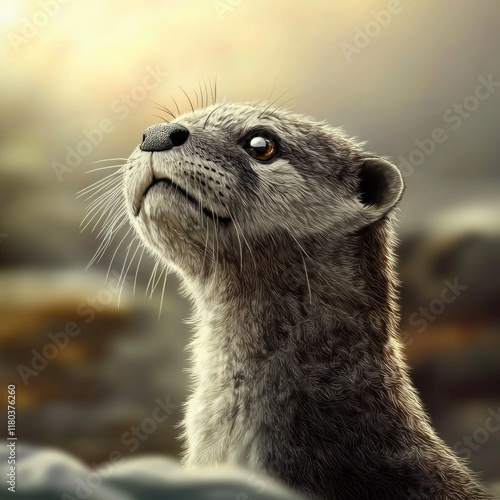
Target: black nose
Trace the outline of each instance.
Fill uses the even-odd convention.
[[[143,136],[143,140],[140,146],[140,150],[153,152],[156,151],[164,151],[172,149],[174,147],[183,145],[189,137],[189,130],[185,127],[179,124],[156,124],[147,128]]]

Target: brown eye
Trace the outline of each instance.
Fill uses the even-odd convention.
[[[255,135],[249,139],[245,148],[248,153],[254,158],[258,160],[263,162],[271,160],[276,154],[277,149],[275,143],[271,139],[264,137],[260,135]]]

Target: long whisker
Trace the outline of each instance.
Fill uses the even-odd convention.
[[[122,193],[121,184],[116,185],[112,186],[103,193],[100,194],[96,192],[88,196],[84,201],[88,201],[90,202],[87,207],[87,211],[88,211],[101,201],[113,197]]]
[[[122,244],[125,239],[133,229],[134,228],[130,227],[126,234],[123,237],[120,241],[115,250],[113,254],[109,265],[108,270],[105,281],[107,282],[111,268],[113,262],[118,250]]]
[[[177,116],[179,116],[181,114],[179,108],[179,107],[176,101],[172,95],[171,97],[172,101],[173,101],[177,111]]]
[[[109,216],[110,212],[112,214],[114,209],[120,204],[120,193],[116,193],[114,197],[109,200],[107,199],[103,200],[91,210],[89,212],[85,217],[82,222],[82,224],[88,219],[87,223],[82,227],[81,231],[84,231],[99,214],[101,212],[101,216],[97,219],[91,232],[93,233],[99,222],[104,216]],[[107,222],[103,225],[106,226]]]
[[[268,102],[270,101],[274,92],[276,85],[278,77],[277,75],[276,75],[271,91],[270,96],[269,94]]]
[[[121,299],[121,295],[123,290],[124,283],[126,278],[126,274],[124,274],[125,267],[127,262],[131,247],[134,242],[134,241],[135,240],[131,241],[127,247],[125,258],[120,273],[118,281],[118,285],[120,289],[118,297],[117,305],[119,309]]]
[[[95,182],[86,188],[82,189],[83,190],[78,191],[78,197],[88,192],[93,191],[94,187],[98,187],[102,185],[105,181],[110,179],[116,176],[119,172],[112,172],[114,173],[110,174],[96,182]]]
[[[164,297],[166,284],[168,273],[168,268],[166,265],[164,268],[164,278],[161,296],[160,303],[158,318],[162,317],[161,316],[162,308]]]
[[[77,199],[85,196],[84,201],[88,201],[96,197],[101,196],[102,191],[109,192],[113,191],[120,188],[121,184],[119,178],[115,178],[104,182],[102,185],[96,186],[90,191],[86,192],[82,192],[76,196]]]
[[[153,283],[150,294],[150,298],[151,298],[161,279],[163,271],[165,268],[165,266],[161,263],[160,262],[161,267],[160,272],[156,281]]]
[[[160,115],[152,114],[152,116],[153,116],[160,119],[161,120],[166,123],[171,123],[168,120],[161,116]]]
[[[90,201],[89,205],[86,207],[88,212],[94,205],[99,203],[99,201],[105,199],[109,196],[111,197],[116,195],[122,193],[122,188],[121,184],[117,184],[108,186],[104,189],[91,194],[86,197],[84,201]],[[105,190],[101,193],[99,192]]]
[[[199,79],[198,78],[199,92],[200,90],[201,105],[202,109],[204,106],[204,98],[201,83]]]
[[[214,113],[219,109],[225,105],[224,103],[219,106],[218,106],[213,110],[210,112],[205,121],[203,128],[205,129],[205,128],[207,124],[209,119],[212,115]]]
[[[97,235],[98,238],[105,233],[110,236],[114,232],[115,232],[126,222],[127,218],[126,210],[122,208],[122,210],[118,212],[107,220]],[[120,202],[116,202],[110,207],[110,211],[114,210],[118,203]],[[96,226],[92,229],[94,230]]]
[[[127,254],[124,263],[122,270],[123,278],[122,279],[118,300],[118,305],[119,307],[120,303],[121,296],[128,273],[137,253],[139,249],[142,245],[140,240],[135,240],[130,243],[130,244],[127,250]],[[136,248],[124,273],[123,272],[129,251],[130,247],[134,242],[134,241],[138,241]]]
[[[214,95],[212,83],[213,83],[211,78],[209,76],[209,84],[210,92],[212,100],[212,104],[214,104]]]
[[[156,276],[157,271],[159,264],[159,260],[157,260],[154,267],[151,275],[146,288],[145,294],[147,295],[148,292]]]
[[[191,107],[193,114],[194,112],[194,108],[191,100],[188,95],[184,90],[183,88],[179,86],[180,89],[184,94],[188,100]]]
[[[102,200],[90,210],[88,212],[82,221],[81,225],[87,221],[87,223],[82,227],[80,232],[83,232],[90,224],[100,212],[101,208],[108,208],[108,210],[102,210],[101,216],[97,222],[106,214],[108,214],[113,209],[116,204],[115,198],[120,195],[117,192],[114,197],[110,200],[106,198]]]
[[[145,247],[143,247],[138,263],[134,279],[133,290],[133,295],[135,298],[135,294],[137,279],[140,266],[145,250]]]
[[[127,158],[106,158],[108,159],[104,159],[93,161],[92,164],[105,162],[108,161],[126,161],[129,159]]]
[[[125,165],[121,164],[119,165],[115,165],[102,167],[90,170],[84,172],[84,174],[90,174],[88,173],[104,170],[121,168]]]
[[[284,92],[274,100],[259,114],[258,118],[262,118],[260,117],[272,106],[280,99],[290,91],[293,87],[290,87]]]
[[[157,106],[152,106],[155,107],[157,108],[155,109],[159,109],[165,112],[170,115],[174,120],[176,117],[168,108],[156,102],[152,102],[154,101],[151,102]]]
[[[283,102],[274,108],[275,109],[268,113],[267,112],[267,116],[270,117],[281,107],[285,106],[283,105],[297,98],[297,96],[293,96]]]
[[[204,78],[203,80],[203,84],[205,87],[205,94],[206,98],[205,101],[207,104],[208,107],[208,97],[207,82]]]

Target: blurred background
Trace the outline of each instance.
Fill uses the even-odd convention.
[[[87,171],[120,163],[138,143],[146,126],[159,121],[154,102],[173,108],[173,96],[185,112],[189,105],[179,85],[195,100],[195,91],[217,77],[218,94],[232,100],[265,100],[291,89],[283,98],[294,97],[284,106],[325,121],[367,141],[367,149],[392,158],[402,169],[407,185],[398,218],[402,334],[412,375],[439,434],[489,482],[500,481],[500,205],[499,132],[500,118],[500,4],[492,0],[355,0],[292,2],[281,0],[161,0],[86,2],[66,0],[1,0],[0,5],[0,112],[0,355],[1,407],[6,408],[6,384],[17,384],[18,435],[21,441],[60,448],[90,463],[108,460],[112,451],[129,454],[158,452],[175,456],[180,452],[177,427],[186,395],[186,378],[189,304],[179,295],[176,277],[168,276],[162,310],[158,315],[161,292],[145,293],[154,266],[145,254],[135,277],[140,251],[135,258],[120,295],[112,279],[123,270],[127,241],[111,260],[119,238],[98,264],[84,270],[99,245],[90,227],[79,233],[87,202],[76,193],[113,171]],[[168,419],[155,422],[155,408],[169,406]]]

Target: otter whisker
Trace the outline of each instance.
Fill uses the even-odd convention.
[[[196,93],[196,89],[193,88],[193,92],[195,93],[196,99],[196,108],[200,107],[199,106],[199,97],[197,91]]]
[[[87,214],[82,221],[83,227],[81,227],[80,232],[82,232],[93,222],[95,218],[99,216],[96,222],[96,225],[102,218],[102,217],[108,213],[108,210],[104,209],[108,206],[107,205],[103,207],[99,205],[90,210]],[[108,200],[102,200],[101,203],[106,203]],[[116,206],[114,203],[111,209]],[[95,229],[95,225],[93,229],[91,232]]]
[[[205,218],[201,216],[201,205],[200,208],[200,217],[203,222],[206,223],[206,227],[205,244],[202,262],[202,269],[205,269],[205,264],[207,251],[208,247],[209,227],[209,221]]]
[[[156,275],[159,264],[159,259],[157,259],[154,267],[150,277],[145,291],[145,295],[147,296],[149,290],[152,285],[154,279]],[[151,299],[151,294],[149,298]]]
[[[106,202],[106,199],[110,204],[114,198],[118,196],[122,195],[121,186],[117,185],[111,187],[107,190],[100,194],[96,193],[84,199],[90,204],[86,207],[86,211],[89,212],[97,205],[101,205],[102,202]]]
[[[98,199],[102,199],[102,197],[108,194],[112,194],[117,192],[121,192],[121,184],[120,179],[113,179],[108,181],[101,186],[97,186],[92,193],[82,193],[79,197],[85,196],[84,201],[92,203]],[[89,200],[93,200],[92,202]],[[89,206],[87,209],[91,207]]]
[[[119,282],[120,290],[118,298],[118,307],[120,303],[121,296],[126,279],[131,266],[139,249],[142,245],[140,239],[136,238],[130,244],[127,250],[127,254],[125,258],[121,273]],[[126,264],[130,246],[137,241],[138,243],[135,250],[124,273],[125,264]],[[121,287],[120,284],[120,279],[121,281]]]
[[[87,270],[91,267],[94,262],[99,262],[102,257],[102,256],[108,247],[111,242],[111,241],[107,242],[106,240],[103,240],[94,254],[92,258],[86,267],[86,271]]]
[[[275,89],[277,82],[278,76],[276,75],[269,97],[267,100],[269,102],[271,99]]]
[[[173,96],[171,96],[171,98],[176,108],[177,112],[177,116],[181,115],[179,107],[176,100],[175,100]]]
[[[218,106],[213,110],[210,112],[206,119],[204,124],[203,129],[205,129],[209,119],[212,115],[212,114],[225,105],[225,103],[224,103],[219,106]]]
[[[203,79],[204,89],[205,89],[206,101],[206,102],[208,106],[209,98],[207,87],[206,79]]]
[[[260,119],[264,113],[280,99],[290,91],[293,87],[290,87],[284,92],[274,100],[259,114],[258,118]]]
[[[89,211],[96,205],[106,200],[107,200],[111,203],[112,199],[123,194],[120,185],[112,187],[103,193],[99,194],[94,200],[90,201],[97,194],[85,198],[85,201],[89,201],[89,204],[85,210]]]
[[[133,296],[135,297],[136,286],[138,275],[139,270],[145,250],[145,247],[143,247],[142,250],[137,266],[134,279],[133,288]]]
[[[124,272],[125,268],[127,262],[131,247],[135,240],[132,240],[127,247],[126,253],[120,273],[118,280],[118,286],[120,289],[118,297],[117,304],[117,305],[119,309],[121,298],[121,296],[125,280],[126,274],[124,276]]]
[[[188,95],[184,90],[182,87],[178,86],[183,93],[186,97],[191,107],[192,112],[194,113],[194,108],[191,100]]]
[[[98,225],[100,221],[103,217],[109,213],[113,213],[113,209],[114,211],[116,207],[117,209],[121,203],[121,198],[120,193],[116,195],[116,199],[111,202],[110,203],[108,207],[108,205],[104,207],[103,208],[101,216],[99,217],[92,228],[91,232],[93,233]],[[106,229],[107,219],[104,225],[102,229]],[[90,219],[89,224],[95,217],[95,215]],[[99,236],[100,232],[98,235]]]
[[[218,264],[218,239],[217,228],[216,223],[214,218],[212,216],[213,232],[212,230],[213,235],[212,254],[212,267],[214,274],[217,270]]]
[[[125,210],[121,211],[114,218],[114,223],[109,227],[98,248],[86,268],[89,269],[91,265],[95,262],[99,262],[102,257],[107,249],[114,239],[116,235],[118,230],[123,226],[128,218]],[[106,225],[99,233],[97,236],[98,238],[106,228]],[[121,221],[118,219],[121,217]]]
[[[108,218],[96,236],[98,238],[102,237],[105,241],[111,239],[113,239],[119,230],[127,221],[128,216],[125,209],[121,209],[123,210],[118,211],[116,215]],[[115,206],[110,209],[114,210]]]
[[[86,209],[87,213],[81,223],[80,227],[90,218],[89,222],[95,218],[100,212],[100,208],[105,208],[109,205],[113,204],[116,198],[120,196],[120,192],[112,192],[107,192],[102,195],[97,199],[92,202]],[[83,226],[82,231],[87,227],[89,223]]]
[[[107,282],[108,277],[111,270],[111,267],[113,263],[115,257],[118,251],[118,250],[127,236],[129,235],[133,228],[131,226],[126,233],[120,241],[115,250],[113,254],[108,268],[108,272],[107,272],[105,281]]]
[[[161,265],[160,271],[158,274],[158,278],[153,283],[151,288],[150,297],[151,298],[161,279],[164,268],[165,270],[165,265],[160,261],[159,261]]]
[[[125,165],[121,164],[119,165],[114,165],[102,167],[90,170],[84,172],[84,174],[88,174],[94,172],[104,170],[121,168]],[[119,171],[115,172],[118,173],[118,172]]]
[[[115,216],[108,218],[99,232],[98,231],[97,237],[101,237],[101,235],[106,235],[103,237],[108,237],[112,235],[112,233],[116,232],[127,220],[127,214],[125,208],[119,212]],[[114,203],[111,209],[114,209],[116,205]]]
[[[127,158],[120,158],[116,157],[118,158],[110,158],[93,161],[92,164],[105,162],[108,161],[123,161],[125,162],[129,159]]]
[[[95,182],[86,188],[79,190],[77,194],[77,198],[89,192],[90,192],[99,187],[102,186],[105,181],[109,181],[116,182],[116,179],[112,179],[120,172],[114,172]]]
[[[199,90],[200,92],[201,106],[203,109],[204,105],[204,98],[201,83],[199,79],[198,80]]]
[[[211,78],[208,78],[208,82],[210,89],[210,94],[212,98],[212,104],[215,104],[215,97],[214,90],[213,86],[214,86]]]
[[[284,104],[285,104],[297,98],[297,96],[293,96],[283,102],[277,106],[270,112],[266,114],[267,117],[271,117],[279,108],[283,108]]]
[[[215,75],[214,80],[214,105],[217,101],[217,75]]]
[[[159,116],[161,115],[152,114],[152,116],[153,116],[160,119],[161,120],[166,123],[171,123],[168,120],[163,117]]]
[[[160,300],[160,304],[158,318],[161,318],[162,306],[164,298],[165,291],[167,278],[168,274],[168,266],[166,265],[164,265],[164,279],[163,283],[161,296]]]
[[[172,113],[172,112],[170,109],[165,106],[153,101],[150,102],[156,106],[152,106],[157,108],[155,109],[159,109],[165,112],[169,115],[174,119],[177,117]]]
[[[90,202],[86,208],[87,216],[92,210],[94,206],[98,205],[102,202],[111,197],[116,196],[122,191],[116,186],[107,190],[103,193],[89,196],[83,200]],[[94,200],[90,201],[96,195],[98,196]],[[81,226],[84,221],[82,221]]]

